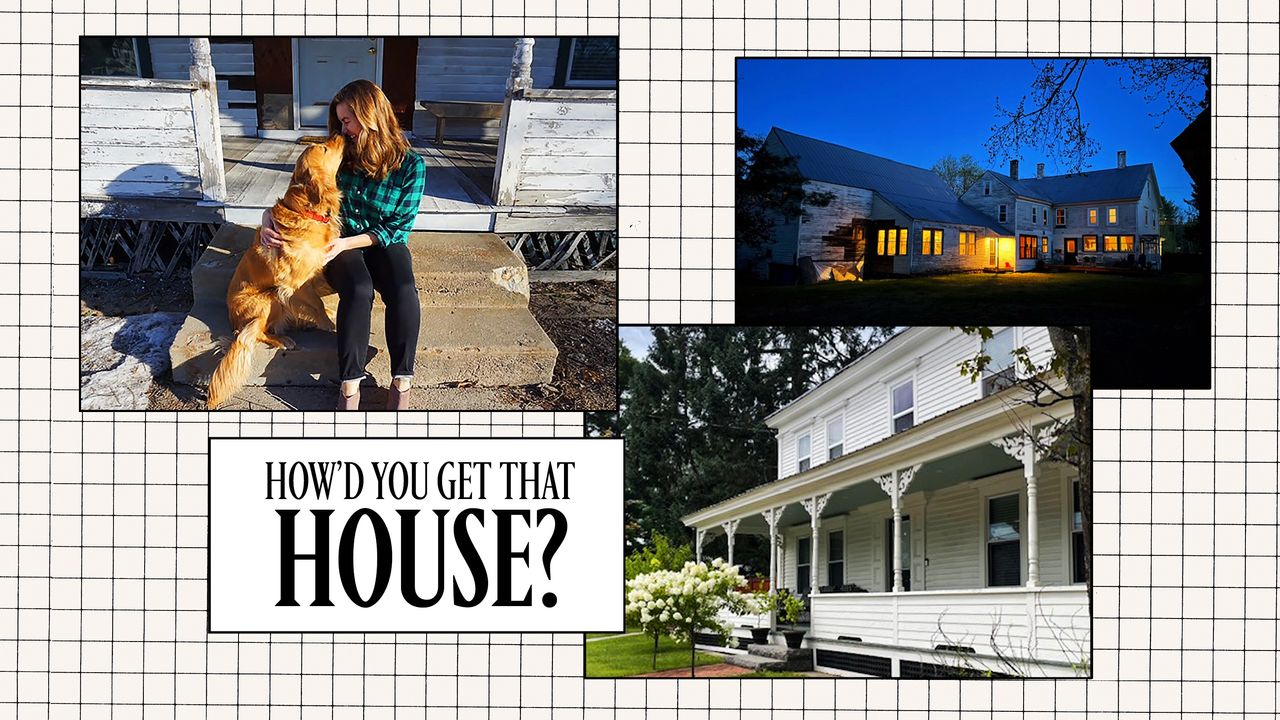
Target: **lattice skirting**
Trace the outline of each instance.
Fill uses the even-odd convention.
[[[587,270],[608,269],[616,267],[617,244],[617,232],[612,230],[593,230],[589,231],[544,232],[529,232],[502,236],[510,248],[522,255],[531,270]]]
[[[206,247],[218,228],[216,223],[177,222],[100,217],[89,217],[80,220],[80,269],[85,270],[120,272],[129,276],[144,274],[167,276],[176,270],[190,268]]]

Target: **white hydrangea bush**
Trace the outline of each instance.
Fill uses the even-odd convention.
[[[647,634],[654,636],[665,634],[680,642],[691,641],[693,633],[703,629],[718,633],[728,641],[732,629],[720,621],[719,614],[724,608],[738,613],[754,611],[756,605],[751,596],[740,591],[748,583],[736,567],[716,558],[711,564],[687,562],[680,571],[660,570],[643,574],[627,582],[626,611],[629,620],[640,625]]]

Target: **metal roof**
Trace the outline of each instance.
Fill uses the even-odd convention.
[[[989,228],[1001,235],[1012,235],[1009,230],[996,224],[993,218],[959,201],[945,181],[935,172],[813,138],[800,135],[774,127],[771,132],[795,160],[801,173],[806,179],[873,190],[895,207],[913,219],[935,221]]]
[[[1080,173],[1014,180],[1006,175],[990,171],[1019,195],[1057,204],[1126,199],[1140,197],[1148,176],[1154,173],[1153,165],[1144,163],[1125,167],[1086,171]]]

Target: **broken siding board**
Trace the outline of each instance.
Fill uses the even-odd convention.
[[[823,238],[856,219],[864,219],[870,216],[872,201],[871,190],[808,180],[804,185],[809,191],[833,193],[834,197],[831,203],[824,207],[805,206],[810,216],[799,224],[797,253],[799,257],[807,256],[816,261],[844,261],[844,248],[827,244]]]

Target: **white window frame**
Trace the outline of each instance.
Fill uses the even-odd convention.
[[[977,399],[981,399],[985,397],[989,397],[985,390],[987,377],[997,374],[989,369],[990,365],[987,366],[978,382],[974,383],[977,387]],[[1013,338],[1012,349],[1020,347],[1019,343],[1021,339],[1019,328],[1014,326],[1008,326],[995,331],[992,336],[993,338],[997,335],[1003,332],[1009,332]],[[1020,370],[1018,367],[1016,357],[1014,357],[1012,366],[1015,380],[1020,377]],[[986,341],[979,340],[979,353],[986,355]]]
[[[1025,491],[1025,481],[1020,470],[1013,470],[995,482],[979,491],[980,513],[981,520],[977,532],[980,572],[979,578],[984,588],[992,587],[1012,589],[1025,586],[1027,578],[1027,542],[1026,523],[1027,503]],[[988,550],[989,500],[1015,494],[1019,496],[1019,566],[1020,584],[1015,586],[992,586],[987,584],[989,576]]]
[[[1065,584],[1080,586],[1086,584],[1083,580],[1076,582],[1073,577],[1074,569],[1074,544],[1073,513],[1074,487],[1079,481],[1078,477],[1067,476],[1063,478],[1062,490],[1063,529],[1062,537],[1064,552],[1064,576]],[[1080,532],[1083,532],[1083,524]]]
[[[1055,208],[1055,225],[1062,226],[1066,226],[1067,214],[1067,208]]]
[[[843,585],[848,575],[848,562],[847,558],[848,552],[847,537],[844,526],[829,529],[825,534],[824,555],[824,579],[828,581],[818,586],[832,585],[830,581],[830,567],[833,562],[830,557],[832,535],[840,534],[841,559],[838,561],[841,565],[840,581],[834,585]]]
[[[1098,226],[1098,208],[1094,207],[1095,208],[1088,208],[1086,216],[1087,221],[1087,225],[1094,226]]]
[[[998,221],[1002,223],[1007,222],[1008,213],[1007,204],[1000,204],[998,207]]]
[[[825,437],[827,448],[827,460],[829,461],[841,456],[846,452],[844,445],[844,430],[843,413],[831,417],[826,420],[825,429]],[[838,443],[831,443],[832,432],[831,431],[833,424],[838,424],[840,439]],[[840,451],[837,455],[832,455],[832,450],[836,445],[840,445]]]
[[[797,436],[795,442],[796,465],[797,473],[807,471],[812,465],[812,436],[811,432],[806,432]],[[800,452],[801,440],[804,440],[809,447],[809,451],[802,457]]]
[[[889,416],[889,427],[890,435],[895,435],[910,429],[918,425],[916,414],[918,403],[915,386],[915,378],[913,374],[905,377],[901,377],[887,384],[888,388]],[[893,405],[895,391],[908,383],[911,387],[912,404],[909,409],[895,413]],[[913,417],[911,426],[901,431],[896,429],[897,419],[910,413]]]
[[[1107,225],[1114,225],[1118,224],[1118,207],[1107,207]]]

